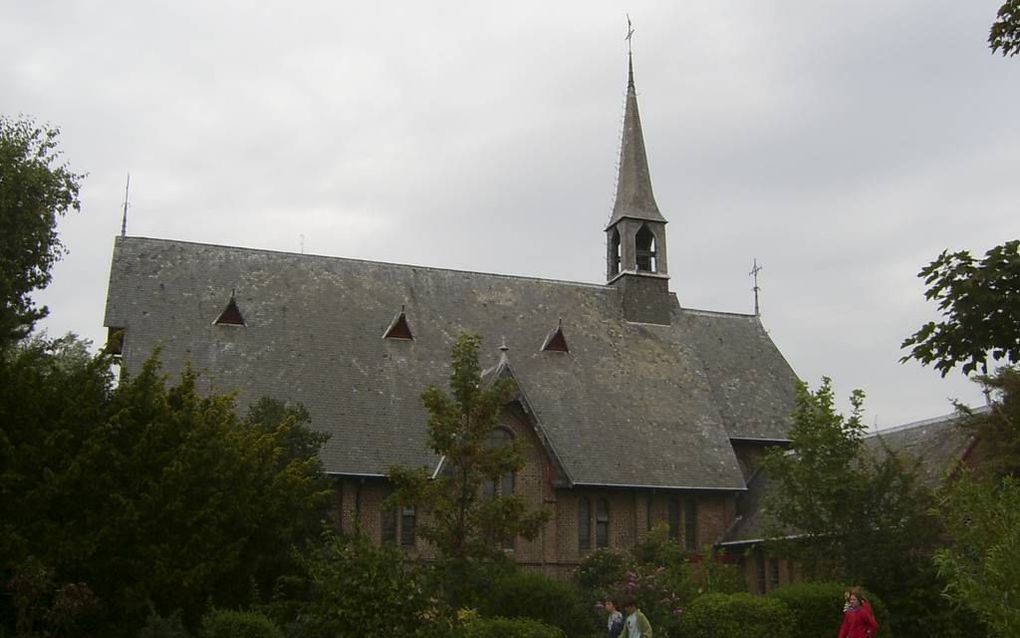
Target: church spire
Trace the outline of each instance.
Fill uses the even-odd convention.
[[[634,78],[632,54],[628,51],[628,81],[623,133],[621,143],[619,167],[616,196],[612,216],[608,226],[612,226],[624,218],[638,219],[665,223],[666,221],[659,211],[653,194],[638,108]]]

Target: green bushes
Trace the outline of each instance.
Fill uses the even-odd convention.
[[[486,600],[482,601],[479,610],[485,617],[530,618],[560,628],[566,636],[588,636],[597,629],[593,618],[583,601],[580,591],[570,583],[551,579],[539,574],[518,572],[499,579]]]
[[[833,636],[837,634],[842,621],[842,611],[846,586],[838,583],[824,582],[800,583],[783,586],[772,592],[769,596],[783,602],[792,613],[793,623],[790,638],[816,638],[820,636]]]
[[[201,630],[199,634],[201,638],[283,638],[283,634],[273,622],[261,614],[255,612],[227,610],[213,610],[203,617]]]
[[[700,596],[694,600],[684,612],[680,632],[685,638],[771,638],[789,635],[793,622],[792,614],[783,602],[774,598],[759,597],[744,593],[732,594],[718,594],[712,593]]]
[[[474,618],[464,625],[464,638],[564,638],[565,634],[561,629],[531,618],[509,618]]]

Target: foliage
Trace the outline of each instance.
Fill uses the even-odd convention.
[[[793,615],[780,599],[755,596],[745,593],[730,594],[710,593],[697,597],[684,612],[680,635],[686,638],[763,638],[775,636],[788,636],[793,624]]]
[[[280,557],[289,546],[302,544],[314,521],[316,534],[328,502],[317,458],[287,458],[286,440],[299,424],[290,418],[270,429],[240,420],[232,396],[200,396],[196,388],[197,374],[187,370],[176,385],[167,386],[153,358],[133,377],[125,375],[114,389],[108,356],[82,357],[72,343],[36,339],[9,351],[0,360],[0,451],[0,569],[17,569],[32,555],[52,568],[57,582],[86,583],[102,603],[105,635],[120,635],[143,624],[151,600],[159,613],[181,608],[186,622],[196,622],[209,602],[231,607],[248,602],[254,587],[268,590],[285,566]]]
[[[623,582],[626,578],[628,572],[633,571],[635,564],[634,558],[630,554],[607,548],[603,548],[592,552],[585,557],[574,573],[574,579],[582,590],[596,592],[598,597],[604,595],[614,584]]]
[[[963,474],[943,492],[939,504],[939,510],[952,540],[951,545],[938,551],[934,557],[939,569],[949,582],[947,593],[950,599],[973,608],[985,622],[991,634],[997,636],[1017,636],[1020,630],[1020,561],[1016,559],[1020,552],[1020,480],[1013,477],[979,480],[967,473]]]
[[[792,624],[789,638],[815,638],[819,636],[831,636],[837,634],[842,621],[845,585],[832,582],[806,582],[786,585],[770,592],[769,596],[782,601],[792,613]]]
[[[464,638],[564,638],[565,634],[560,628],[529,618],[494,618],[474,617],[464,623]]]
[[[210,610],[202,619],[200,638],[283,638],[283,633],[270,619],[256,612],[228,610]]]
[[[932,567],[930,554],[941,541],[940,527],[932,512],[933,494],[918,479],[917,462],[883,447],[871,452],[864,444],[864,427],[861,420],[863,395],[856,391],[851,397],[852,412],[849,418],[836,413],[830,380],[824,379],[816,393],[799,386],[789,451],[777,450],[768,454],[763,464],[774,486],[766,498],[765,510],[770,514],[767,526],[770,552],[796,559],[808,578],[863,583],[886,599],[897,622],[897,631],[905,636],[938,634],[954,622],[947,610],[931,607],[942,585]]]
[[[150,607],[150,612],[145,624],[138,634],[136,638],[192,638],[191,633],[183,626],[182,613],[180,609],[176,610],[170,615],[165,617],[160,615],[155,609]]]
[[[455,610],[464,593],[456,586],[469,562],[493,560],[503,556],[502,546],[519,536],[534,539],[549,514],[544,511],[528,512],[523,499],[517,495],[505,494],[487,497],[482,494],[482,485],[523,468],[523,459],[516,443],[510,446],[492,446],[489,441],[513,392],[512,381],[505,378],[483,383],[478,360],[479,336],[464,334],[453,345],[451,357],[450,395],[435,387],[429,387],[421,396],[428,413],[428,445],[443,460],[445,470],[433,479],[425,469],[391,468],[389,477],[395,488],[391,503],[421,507],[427,514],[418,525],[418,534],[433,545],[448,577],[444,591]]]
[[[982,477],[1020,476],[1020,368],[1007,366],[999,369],[996,374],[978,377],[989,396],[994,398],[987,411],[972,411],[963,409],[967,416],[962,423],[976,438],[979,443],[974,455],[973,472]]]
[[[66,164],[59,163],[60,153],[57,149],[59,129],[37,124],[29,118],[9,119],[0,115],[0,351],[29,332],[34,322],[46,314],[46,308],[36,308],[30,297],[32,292],[46,286],[50,281],[52,267],[65,251],[56,233],[57,218],[70,210],[79,210],[79,182],[85,176],[71,172]]]
[[[294,616],[283,621],[301,626],[301,635],[307,638],[331,638],[349,636],[412,636],[426,628],[433,602],[421,573],[406,561],[404,555],[395,548],[375,545],[365,537],[342,538],[327,532],[318,544],[302,560],[305,582],[303,587],[297,587],[283,594],[288,597],[302,596],[304,600],[293,610]]]
[[[531,618],[559,628],[569,637],[590,636],[595,627],[580,591],[572,584],[564,581],[554,580],[540,574],[518,572],[497,580],[490,594],[482,601],[479,609],[486,617]]]
[[[1007,0],[998,10],[996,19],[990,30],[988,42],[993,52],[1001,52],[1003,56],[1013,56],[1020,53],[1020,0]]]
[[[52,569],[30,556],[3,585],[13,602],[16,637],[26,637],[44,635],[63,635],[87,632],[94,623],[99,601],[86,583],[70,583],[56,584]],[[0,636],[4,632],[0,626]]]
[[[959,364],[965,374],[980,370],[987,375],[989,359],[996,361],[1005,360],[1012,364],[1020,363],[1020,240],[1013,240],[990,249],[979,262],[966,251],[951,253],[945,251],[919,273],[928,287],[925,293],[926,299],[936,301],[943,320],[939,322],[929,322],[902,343],[902,347],[911,350],[901,361],[913,359],[927,365],[931,364],[944,376]],[[1010,3],[1020,8],[1015,0]]]

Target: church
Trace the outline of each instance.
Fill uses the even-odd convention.
[[[419,396],[428,385],[447,386],[450,347],[462,332],[483,336],[482,365],[513,377],[518,393],[505,410],[498,436],[516,441],[525,453],[526,467],[492,488],[520,494],[532,508],[545,508],[551,516],[535,540],[517,539],[510,551],[520,565],[553,575],[569,574],[588,553],[600,548],[630,549],[656,524],[665,523],[671,536],[691,553],[726,543],[744,518],[737,510],[766,448],[786,442],[797,377],[756,316],[685,308],[671,290],[664,217],[654,198],[630,60],[615,205],[606,228],[605,283],[585,283],[454,270],[128,236],[116,237],[104,321],[128,371],[136,370],[159,347],[165,370],[175,376],[190,362],[208,391],[236,391],[241,408],[265,396],[306,406],[315,428],[331,436],[321,452],[325,470],[335,481],[335,524],[345,530],[361,529],[377,540],[420,551],[414,507],[394,512],[381,506],[389,490],[385,476],[393,464],[439,472],[441,460],[426,447],[426,413]]]

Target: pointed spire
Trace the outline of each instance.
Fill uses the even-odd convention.
[[[628,81],[623,133],[622,135],[616,196],[612,216],[608,226],[612,226],[623,218],[632,218],[666,223],[666,221],[659,211],[653,195],[637,102],[634,78],[632,54],[628,51]]]

